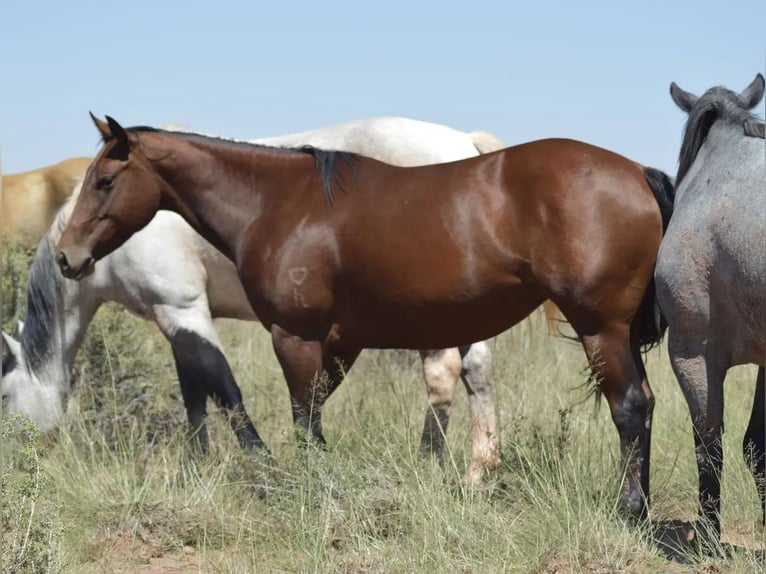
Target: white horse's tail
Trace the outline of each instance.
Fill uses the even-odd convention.
[[[468,134],[473,144],[479,152],[480,154],[484,154],[499,150],[506,147],[501,140],[489,132],[483,131],[475,131]]]

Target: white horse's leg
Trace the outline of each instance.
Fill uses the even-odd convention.
[[[762,523],[766,526],[766,389],[766,383],[764,375],[764,367],[759,367],[750,421],[743,440],[743,450],[745,461],[753,474],[761,502],[762,510]]]
[[[694,339],[672,326],[669,335],[669,352],[672,366],[687,402],[693,426],[699,481],[699,500],[701,516],[708,522],[699,533],[704,538],[710,537],[714,541],[720,540],[720,483],[723,466],[722,440],[724,399],[723,394],[723,383],[727,367],[705,353],[701,344],[691,343]]]
[[[421,451],[427,454],[432,454],[442,459],[445,438],[450,414],[453,404],[455,390],[462,368],[461,354],[457,348],[437,350],[424,350],[420,352],[423,363],[424,374],[430,407],[427,413],[421,440]]]
[[[470,486],[476,486],[483,477],[484,473],[495,470],[500,465],[500,452],[496,429],[496,420],[491,386],[492,370],[491,352],[485,340],[466,347],[461,347],[462,365],[461,377],[467,391],[471,418],[472,446],[472,457],[470,466],[464,481]]]
[[[232,427],[241,445],[248,449],[266,449],[244,407],[241,392],[222,350],[222,346],[213,325],[206,298],[199,297],[193,305],[183,308],[167,305],[157,305],[153,308],[156,322],[172,346],[180,385],[190,424],[200,446],[205,449],[207,445],[207,434],[205,422],[207,396],[213,398],[225,411]]]

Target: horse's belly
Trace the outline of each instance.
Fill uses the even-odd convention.
[[[530,287],[515,285],[493,290],[474,298],[449,301],[431,301],[414,304],[375,302],[356,299],[353,303],[342,307],[336,320],[340,337],[348,345],[370,348],[409,348],[413,349],[444,348],[465,345],[497,335],[522,320],[546,299]]]

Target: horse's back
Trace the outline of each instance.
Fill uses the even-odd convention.
[[[47,179],[51,188],[51,193],[55,195],[55,200],[60,207],[71,195],[76,185],[83,177],[92,160],[86,157],[78,157],[65,160],[55,165],[45,169]]]
[[[662,233],[660,212],[640,166],[612,152],[571,140],[544,140],[450,163],[417,167],[395,167],[368,159],[358,159],[353,178],[343,170],[341,180],[358,182],[338,196],[329,210],[315,190],[307,188],[299,210],[271,218],[294,230],[274,267],[300,274],[279,273],[273,284],[264,282],[262,291],[274,294],[273,308],[295,313],[296,284],[304,293],[301,306],[332,309],[335,303],[325,285],[336,285],[354,311],[356,328],[374,325],[377,331],[361,337],[387,347],[380,324],[386,319],[392,333],[413,332],[413,346],[422,325],[440,321],[432,309],[438,308],[442,314],[478,327],[464,334],[467,341],[493,336],[522,318],[551,295],[573,296],[574,285],[585,292],[618,275],[631,285],[649,282]],[[437,329],[445,338],[430,334],[429,346],[437,347],[454,343],[447,323]],[[260,281],[269,275],[266,262],[253,265],[263,270]],[[317,301],[309,300],[309,285],[316,285]],[[614,305],[634,306],[627,295]],[[423,301],[430,301],[431,311],[423,311]],[[640,300],[644,292],[636,289],[635,298]]]
[[[91,160],[87,158],[72,158],[54,165],[35,170],[14,174],[4,175],[2,181],[2,231],[32,246],[41,238],[52,222],[56,213],[71,195],[77,183],[83,176]]]
[[[440,124],[435,124],[401,117],[379,117],[352,121],[316,130],[281,136],[251,140],[255,143],[288,147],[308,145],[322,149],[341,150],[377,159],[386,163],[405,167],[425,164],[446,162],[478,155],[479,149],[492,148],[496,143],[489,142],[490,134],[468,134]]]

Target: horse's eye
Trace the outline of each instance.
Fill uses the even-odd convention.
[[[114,175],[106,175],[97,180],[96,188],[100,190],[106,190],[112,187],[115,177]]]

